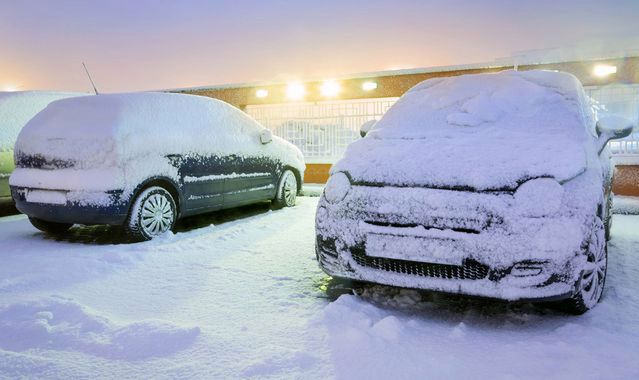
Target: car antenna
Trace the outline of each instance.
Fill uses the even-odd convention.
[[[82,62],[82,64],[90,82],[92,86],[95,93],[95,95],[99,95],[99,93],[86,66],[84,62]]]

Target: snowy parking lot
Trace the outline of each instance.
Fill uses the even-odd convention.
[[[124,244],[117,230],[106,228],[76,228],[59,241],[37,232],[24,216],[0,217],[0,378],[31,377],[69,378],[234,378],[243,377],[276,378],[536,378],[639,379],[639,216],[615,215],[609,253],[608,283],[601,304],[581,317],[569,316],[542,306],[508,304],[384,287],[369,287],[353,295],[318,269],[314,253],[314,215],[318,198],[301,197],[295,208],[273,211],[265,204],[184,220],[176,232],[146,243]]]

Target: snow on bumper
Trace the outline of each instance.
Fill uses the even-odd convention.
[[[526,218],[514,213],[512,193],[483,193],[415,188],[353,186],[344,200],[332,205],[324,197],[320,201],[316,220],[317,238],[316,250],[320,265],[329,275],[398,286],[417,288],[511,300],[555,298],[565,297],[571,294],[584,260],[581,250],[584,239],[583,217],[561,212],[551,217]]]
[[[89,224],[121,224],[124,220],[128,211],[128,197],[122,189],[122,173],[116,169],[93,169],[89,170],[63,169],[50,170],[27,168],[17,168],[10,178],[11,192],[17,208],[26,215],[53,222]]]

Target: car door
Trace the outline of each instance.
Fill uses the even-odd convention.
[[[277,179],[278,164],[270,154],[272,141],[262,143],[260,136],[264,130],[256,121],[246,120],[243,124],[239,125],[232,137],[236,142],[238,149],[229,156],[227,162],[229,174],[226,178],[224,186],[224,207],[230,207],[274,198]]]
[[[273,198],[274,191],[275,187],[276,167],[275,163],[268,157],[234,155],[229,157],[228,166],[232,174],[227,177],[224,186],[224,204],[226,208]]]
[[[213,152],[209,155],[188,155],[181,158],[180,171],[184,196],[185,210],[185,214],[192,214],[216,210],[222,208],[223,204],[223,199],[225,176],[227,174],[225,157]]]

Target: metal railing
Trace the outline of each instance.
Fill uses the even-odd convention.
[[[250,105],[244,110],[276,135],[296,145],[303,153],[307,162],[333,163],[342,156],[347,146],[358,139],[360,126],[365,122],[373,119],[377,120],[396,102],[397,98],[382,98],[378,99],[368,99],[306,103],[296,103],[269,105]]]
[[[635,126],[639,124],[639,85],[629,85],[617,84],[616,85],[589,87],[585,88],[587,95],[601,108],[599,112],[613,113],[627,118],[635,122]],[[635,156],[639,157],[639,130],[635,130],[631,135],[626,138],[621,140],[611,141],[609,144],[613,156]]]

